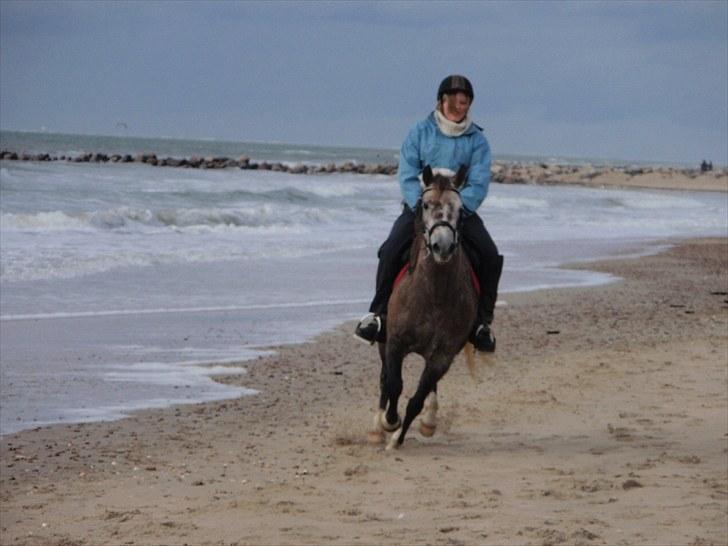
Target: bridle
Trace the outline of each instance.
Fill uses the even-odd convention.
[[[432,225],[429,230],[425,227],[423,227],[423,234],[425,237],[425,245],[428,253],[432,252],[432,247],[430,241],[433,232],[440,227],[446,227],[452,231],[454,239],[454,243],[456,246],[459,244],[460,236],[459,230],[450,223],[444,220],[440,220]],[[460,198],[460,191],[454,188],[450,187],[441,191],[454,191]],[[426,192],[433,190],[433,188],[426,188],[422,193],[423,197]]]

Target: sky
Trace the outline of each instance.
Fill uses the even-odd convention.
[[[352,146],[398,148],[410,127],[433,109],[439,82],[450,73],[466,74],[476,88],[471,116],[484,130],[495,156],[507,154],[648,160],[694,164],[705,158],[722,165],[728,164],[728,0],[667,2],[612,1],[334,2],[246,2],[224,1],[184,2],[81,2],[0,0],[0,129],[13,130]]]

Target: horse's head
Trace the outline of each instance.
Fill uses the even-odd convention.
[[[457,173],[443,169],[434,170],[428,165],[423,169],[421,182],[423,188],[421,208],[421,218],[425,241],[428,249],[437,263],[447,263],[452,257],[459,242],[458,222],[462,203],[460,198],[459,189],[466,179],[467,171],[466,166],[461,166]]]

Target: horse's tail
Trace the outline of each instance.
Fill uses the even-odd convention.
[[[476,351],[473,344],[467,341],[462,351],[464,354],[466,362],[471,378],[477,383],[481,382],[481,378],[477,375],[477,366],[475,357]],[[479,358],[482,362],[492,365],[493,361],[486,353],[478,352]]]

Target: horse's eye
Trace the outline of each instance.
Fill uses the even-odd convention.
[[[424,210],[428,210],[429,206],[429,204],[427,203],[423,203],[423,208]]]

